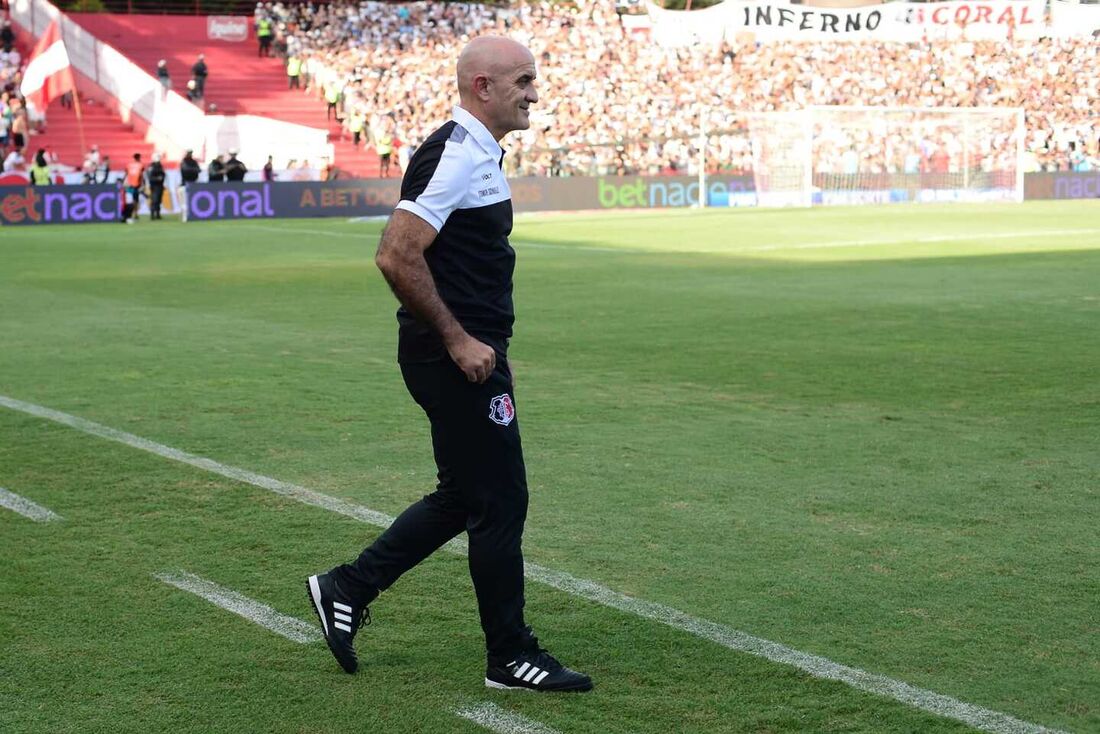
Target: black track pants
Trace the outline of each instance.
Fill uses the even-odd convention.
[[[437,362],[402,364],[401,369],[408,390],[428,415],[438,475],[437,489],[406,509],[395,521],[354,563],[338,567],[339,579],[350,593],[366,602],[463,530],[468,533],[470,571],[477,597],[490,664],[507,663],[533,640],[523,622],[524,588],[521,541],[528,503],[528,495],[518,421],[513,401],[510,371],[506,361],[500,358],[492,375],[484,384],[472,384],[449,358]]]

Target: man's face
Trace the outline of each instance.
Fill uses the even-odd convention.
[[[535,82],[537,74],[533,57],[527,52],[513,63],[500,66],[492,78],[490,88],[490,108],[495,133],[502,135],[511,131],[528,129],[530,125],[529,106],[539,100]]]

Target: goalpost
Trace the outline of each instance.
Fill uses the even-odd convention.
[[[1021,108],[898,108],[817,106],[791,112],[748,113],[745,117],[752,152],[753,174],[759,207],[884,203],[1023,201],[1024,116]]]

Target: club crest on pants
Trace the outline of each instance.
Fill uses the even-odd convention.
[[[510,395],[505,394],[491,398],[489,418],[494,422],[500,425],[505,426],[509,425],[515,417],[515,410]]]

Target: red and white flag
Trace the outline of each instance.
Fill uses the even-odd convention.
[[[40,111],[44,111],[51,101],[70,91],[76,91],[71,64],[61,34],[59,21],[55,19],[37,43],[26,67],[20,89],[21,94]]]

